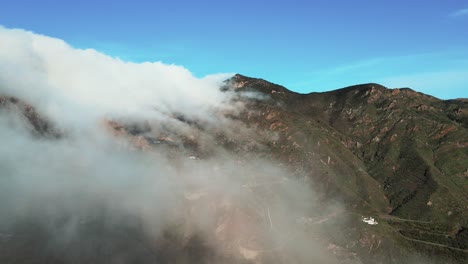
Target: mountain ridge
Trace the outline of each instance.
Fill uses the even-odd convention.
[[[414,140],[410,132],[421,131],[420,126],[424,126],[424,121],[432,116],[436,116],[442,122],[441,127],[430,127],[439,133],[431,136],[435,139],[442,139],[457,130],[463,142],[467,140],[466,130],[462,127],[466,126],[466,115],[468,104],[459,101],[443,100],[407,89],[388,89],[382,86],[374,84],[363,84],[344,88],[327,92],[302,95],[302,100],[294,98],[294,104],[299,105],[291,107],[296,111],[312,115],[329,125],[345,136],[353,136],[355,140],[350,145],[355,145],[354,152],[363,144],[379,143],[381,137],[387,137],[388,146],[397,139],[399,133],[388,135],[392,128],[405,121],[406,116],[412,124],[404,124],[412,126],[411,130],[400,131]],[[364,136],[377,129],[372,124],[380,120],[380,131],[370,138]],[[399,110],[401,117],[397,120],[385,120],[390,115],[395,115]],[[357,123],[364,128],[358,129],[352,127]],[[413,119],[420,116],[421,120],[411,121]],[[291,96],[298,97],[293,92]],[[249,81],[242,80],[248,85]],[[376,110],[382,112],[375,114]],[[431,130],[432,134],[437,133]]]

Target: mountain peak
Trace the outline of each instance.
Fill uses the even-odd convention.
[[[239,74],[235,74],[232,78],[227,81],[237,90],[249,90],[258,91],[267,94],[273,94],[277,93],[282,94],[295,94],[285,87],[274,83],[269,82],[263,79],[258,78],[254,78]]]

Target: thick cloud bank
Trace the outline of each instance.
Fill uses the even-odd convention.
[[[73,124],[105,115],[149,115],[154,117],[156,112],[163,113],[178,112],[197,117],[206,116],[209,110],[221,107],[227,96],[219,91],[219,83],[230,75],[220,74],[199,79],[195,77],[186,69],[180,66],[168,65],[158,62],[133,63],[110,57],[91,49],[76,49],[61,40],[44,36],[21,30],[11,30],[0,27],[0,85],[2,93],[17,96],[33,103],[49,117]]]
[[[333,259],[321,251],[318,242],[301,229],[300,219],[308,219],[314,207],[314,196],[307,185],[291,176],[287,169],[278,167],[275,162],[255,155],[235,153],[219,142],[219,138],[228,138],[246,148],[262,148],[255,130],[227,117],[242,112],[242,106],[232,93],[220,89],[221,82],[229,76],[224,74],[198,79],[183,67],[159,63],[131,63],[107,56],[94,50],[75,49],[60,40],[24,31],[0,28],[0,96],[15,97],[35,107],[40,115],[51,122],[59,135],[51,138],[32,135],[28,121],[21,113],[22,108],[4,98],[0,110],[0,210],[1,256],[5,261],[57,263],[239,263],[334,263]]]

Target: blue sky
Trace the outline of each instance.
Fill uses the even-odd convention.
[[[3,0],[0,5],[0,25],[10,28],[21,28],[49,36],[60,38],[77,48],[92,48],[127,61],[162,61],[166,63],[182,65],[198,76],[223,72],[239,73],[268,80],[302,93],[330,90],[359,83],[377,82],[390,87],[409,87],[444,99],[462,97],[468,97],[468,1],[460,0],[429,1],[413,0],[340,1],[336,0],[300,1],[253,1],[179,1],[115,1],[99,0],[63,1]]]

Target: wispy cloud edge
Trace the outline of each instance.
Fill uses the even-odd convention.
[[[453,12],[448,15],[451,17],[458,17],[468,15],[468,8],[462,8],[464,9],[460,9]]]

